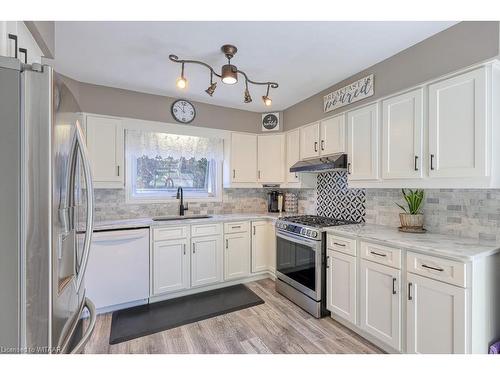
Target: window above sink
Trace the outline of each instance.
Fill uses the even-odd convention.
[[[222,177],[223,139],[137,130],[126,130],[125,143],[125,149],[127,164],[126,188],[127,194],[127,201],[131,203],[147,202],[154,203],[163,203],[170,200],[176,200],[177,187],[182,187],[184,192],[184,199],[206,201],[221,201]]]

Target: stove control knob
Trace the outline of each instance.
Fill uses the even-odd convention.
[[[311,236],[311,230],[307,230],[306,234],[307,236]]]
[[[318,232],[314,231],[312,233],[312,237],[315,238],[318,236]]]
[[[306,231],[303,227],[300,232],[300,233],[304,235],[306,232]]]

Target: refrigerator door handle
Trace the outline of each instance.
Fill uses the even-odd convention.
[[[78,272],[76,283],[76,289],[79,290],[85,274],[88,261],[94,225],[94,202],[93,181],[90,164],[88,157],[88,153],[84,139],[83,133],[80,126],[79,121],[76,121],[76,142],[81,156],[86,185],[87,199],[87,208],[86,231],[84,240],[82,258]]]
[[[82,352],[86,344],[89,340],[94,330],[96,321],[96,311],[95,306],[91,300],[86,297],[84,303],[89,312],[89,324],[86,331],[83,335],[81,340],[75,346],[71,351],[70,354],[76,354]]]

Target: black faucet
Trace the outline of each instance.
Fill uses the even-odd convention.
[[[183,191],[182,187],[179,186],[177,190],[177,193],[176,198],[181,200],[180,201],[179,210],[179,214],[180,216],[184,216],[185,211],[189,210],[188,209],[188,205],[184,206],[183,197]]]

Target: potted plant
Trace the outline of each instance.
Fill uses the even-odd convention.
[[[423,201],[424,195],[424,191],[420,189],[414,190],[409,189],[407,192],[402,188],[402,193],[408,207],[407,208],[400,204],[396,203],[404,212],[399,214],[400,215],[401,229],[403,231],[418,232],[422,232],[424,231],[423,227],[424,217],[421,212],[421,208]]]

